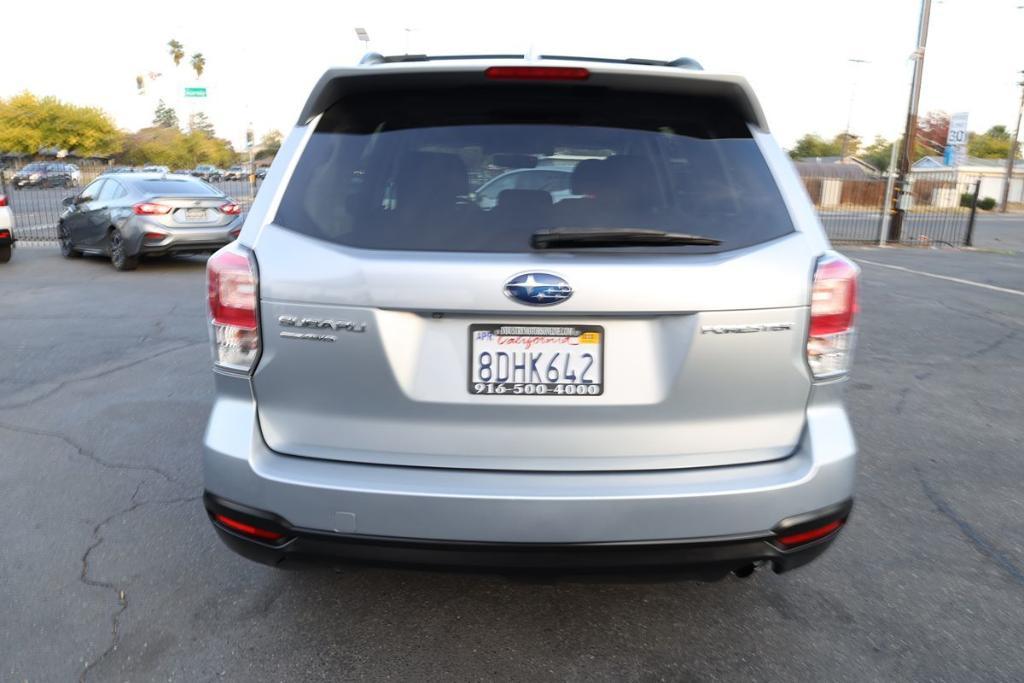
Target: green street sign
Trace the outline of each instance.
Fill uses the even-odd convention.
[[[207,89],[204,87],[186,87],[184,90],[185,97],[207,97]]]

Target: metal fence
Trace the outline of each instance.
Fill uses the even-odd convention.
[[[103,162],[82,160],[52,160],[36,162],[36,177],[24,171],[28,163],[13,164],[8,162],[0,168],[0,193],[5,194],[14,216],[15,233],[19,240],[25,242],[56,242],[58,224],[66,198],[75,195],[100,175],[119,169]],[[924,174],[912,182],[910,196],[900,238],[900,243],[923,245],[937,243],[957,246],[969,244],[973,213],[971,197],[977,197],[977,182],[960,179],[955,172]],[[885,178],[848,178],[803,176],[803,182],[831,240],[840,243],[878,243],[886,224],[885,215],[889,208]],[[210,178],[209,182],[248,210],[260,185],[260,179],[226,177],[222,175]]]
[[[909,197],[904,204],[906,209],[899,243],[919,245],[942,244],[957,246],[968,244],[978,186],[976,182],[960,179],[955,172],[931,174],[911,181]],[[845,178],[804,176],[802,179],[831,241],[843,243],[879,243],[887,224],[885,218],[890,207],[886,192],[886,178]]]
[[[76,195],[102,174],[124,169],[98,161],[76,160],[55,160],[14,164],[8,163],[0,168],[0,194],[6,195],[9,206],[13,214],[15,235],[20,242],[56,243],[58,223],[63,210],[65,199]],[[261,182],[257,177],[253,183],[248,176],[227,179],[223,175],[210,178],[208,182],[222,191],[247,211],[253,200]],[[35,165],[26,170],[30,163]]]

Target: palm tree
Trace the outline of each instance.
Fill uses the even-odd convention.
[[[185,54],[183,46],[179,41],[172,39],[167,44],[169,48],[169,53],[176,67],[180,65],[181,60],[184,58]]]
[[[205,67],[206,61],[202,53],[195,53],[191,58],[191,65],[196,74],[197,78],[201,77]]]

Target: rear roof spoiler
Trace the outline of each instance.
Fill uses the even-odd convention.
[[[493,84],[485,75],[485,69],[496,64],[524,61],[524,55],[458,55],[444,56],[406,55],[386,57],[375,53],[368,53],[359,66],[328,69],[313,89],[300,115],[298,125],[305,125],[344,96],[357,93],[370,93],[385,90],[424,87],[438,88]],[[769,129],[761,107],[747,81],[738,75],[705,73],[696,61],[685,57],[670,61],[630,59],[622,60],[551,55],[543,55],[527,61],[534,64],[539,60],[579,65],[590,70],[590,77],[584,82],[572,82],[569,87],[597,86],[625,92],[650,92],[720,98],[726,101],[749,123],[764,131]]]

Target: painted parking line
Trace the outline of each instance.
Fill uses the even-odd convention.
[[[1020,296],[1024,296],[1024,291],[996,286],[969,280],[922,271],[894,265],[886,264],[865,259],[855,258],[855,261],[894,270],[902,271],[914,274],[976,287],[1000,292]]]

